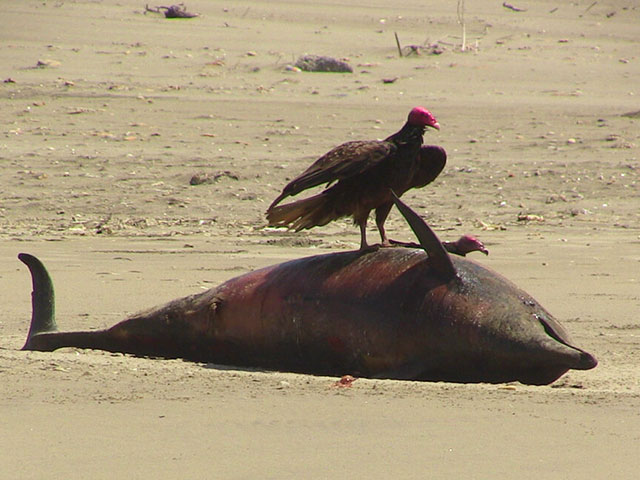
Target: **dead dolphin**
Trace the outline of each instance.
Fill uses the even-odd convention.
[[[106,330],[83,332],[58,332],[54,318],[53,284],[42,262],[28,254],[18,255],[31,271],[33,282],[33,317],[24,350],[52,351],[61,347],[91,348],[153,357],[182,358],[195,361],[316,374],[337,375],[349,374],[377,378],[467,382],[504,382],[516,380],[528,384],[549,384],[571,369],[593,369],[598,362],[592,355],[573,345],[568,333],[535,299],[498,274],[474,262],[447,253],[433,231],[416,213],[396,198],[396,204],[417,234],[423,249],[395,248],[326,254],[290,261],[241,275],[203,293],[182,298],[132,316]]]

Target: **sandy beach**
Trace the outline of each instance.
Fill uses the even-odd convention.
[[[199,17],[174,21],[145,10],[144,3],[87,0],[51,2],[5,2],[0,49],[0,276],[3,309],[0,315],[0,477],[25,479],[84,478],[407,478],[632,479],[640,467],[640,7],[633,1],[580,2],[522,1],[505,8],[500,1],[466,2],[464,52],[456,2],[308,1],[192,1],[185,6]],[[335,388],[336,378],[263,371],[67,348],[48,353],[22,351],[31,313],[31,279],[16,255],[24,251],[41,257],[55,281],[58,325],[64,330],[105,328],[137,311],[213,287],[234,276],[288,259],[359,248],[359,232],[348,219],[299,233],[266,227],[265,210],[284,185],[330,148],[348,140],[383,138],[398,130],[416,104],[432,110],[442,128],[425,134],[425,143],[441,145],[449,152],[446,169],[430,186],[407,192],[402,198],[422,215],[444,241],[469,233],[484,241],[491,254],[473,256],[526,290],[565,325],[578,345],[599,358],[596,370],[570,372],[551,385],[438,383],[357,379],[350,388]],[[290,68],[304,54],[327,55],[349,62],[354,73],[310,73]],[[386,223],[390,237],[413,242],[413,233],[395,210]],[[399,57],[394,34],[398,34],[405,56]],[[378,239],[371,221],[370,239]]]

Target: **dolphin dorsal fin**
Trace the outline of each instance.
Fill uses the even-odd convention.
[[[456,277],[457,273],[455,268],[448,253],[437,236],[424,220],[413,210],[407,205],[399,199],[395,193],[391,191],[394,203],[406,220],[417,237],[421,246],[427,253],[434,269],[440,276],[443,280],[448,281]]]

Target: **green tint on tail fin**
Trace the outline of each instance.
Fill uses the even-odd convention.
[[[57,331],[57,327],[55,319],[55,298],[53,284],[48,272],[40,260],[34,256],[24,253],[19,253],[18,258],[29,268],[32,278],[33,289],[32,296],[32,318],[27,340],[22,349],[29,350],[32,337],[40,333]]]

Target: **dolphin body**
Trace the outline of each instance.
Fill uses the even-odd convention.
[[[464,382],[519,382],[538,385],[551,383],[570,369],[592,369],[598,361],[590,354],[574,345],[565,328],[531,296],[497,273],[471,260],[448,254],[428,224],[396,197],[395,202],[420,240],[421,248],[384,248],[319,255],[278,264],[235,277],[217,287],[136,314],[105,330],[81,332],[58,332],[55,320],[53,284],[42,262],[27,253],[18,256],[29,268],[33,279],[32,322],[24,350],[52,351],[62,347],[91,348],[151,357],[182,358],[194,361],[324,375],[351,375],[378,378]]]

